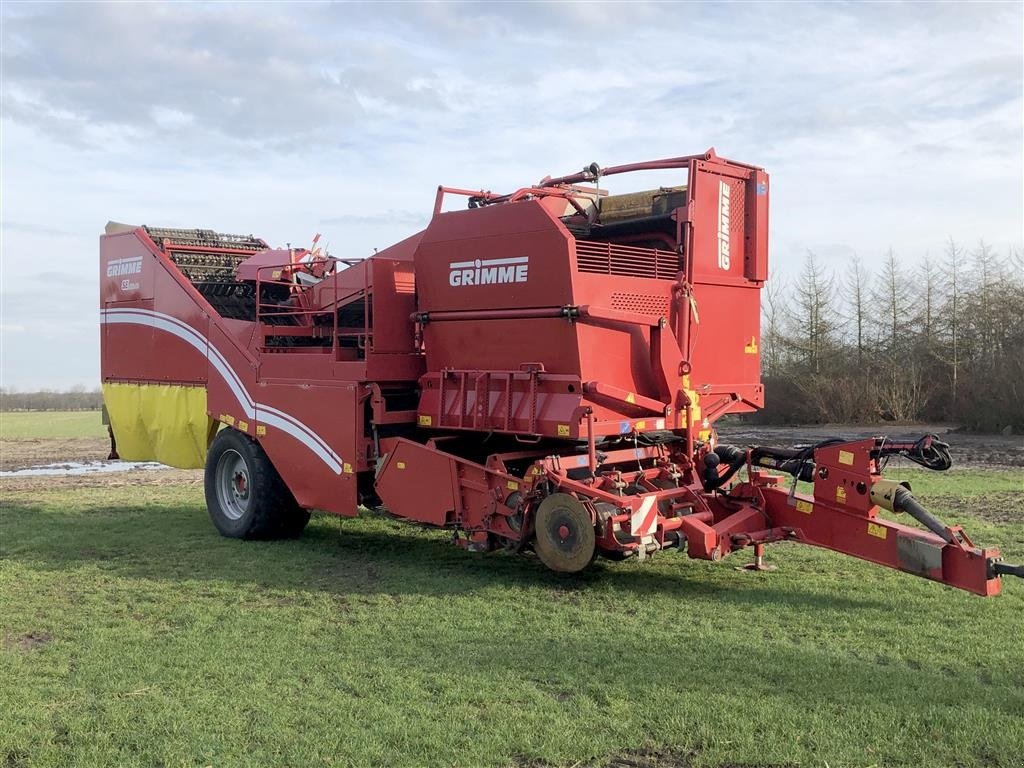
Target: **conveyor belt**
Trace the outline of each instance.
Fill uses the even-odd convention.
[[[211,230],[147,227],[143,227],[151,239],[163,249],[188,279],[194,283],[233,281],[238,264],[253,254],[269,247],[266,242],[251,235],[235,235],[218,233]]]

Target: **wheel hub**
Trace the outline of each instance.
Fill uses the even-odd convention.
[[[216,489],[219,503],[224,514],[231,520],[237,520],[246,514],[250,503],[251,489],[250,475],[245,458],[237,451],[230,449],[223,452],[218,461],[216,469]]]
[[[248,479],[245,473],[241,471],[236,471],[233,477],[233,490],[236,498],[243,499],[248,497]]]

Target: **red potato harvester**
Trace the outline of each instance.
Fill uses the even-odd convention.
[[[750,412],[763,405],[759,352],[760,291],[768,274],[768,175],[760,168],[726,160],[710,150],[703,154],[601,169],[598,165],[506,194],[439,187],[431,221],[424,230],[363,260],[336,260],[319,247],[272,249],[261,239],[199,231],[109,224],[100,245],[102,374],[105,404],[116,455],[186,468],[205,466],[205,491],[211,518],[222,535],[245,538],[291,537],[302,532],[312,509],[353,517],[361,504],[382,507],[399,519],[453,530],[457,542],[473,550],[533,550],[551,570],[576,573],[600,555],[617,560],[677,547],[695,558],[715,560],[752,546],[758,567],[766,543],[787,540],[820,546],[986,596],[999,593],[1001,574],[1024,575],[1024,568],[1001,563],[998,550],[977,548],[961,528],[940,523],[915,500],[907,487],[881,477],[886,461],[898,454],[936,471],[950,467],[948,448],[932,436],[904,442],[883,438],[824,442],[802,450],[719,445],[712,424],[724,414]],[[601,177],[653,169],[677,169],[681,185],[614,196],[599,188]],[[903,525],[879,515],[880,509],[906,514],[924,527]],[[468,208],[444,212],[449,196],[468,197]],[[795,492],[797,479],[813,483],[812,496]]]

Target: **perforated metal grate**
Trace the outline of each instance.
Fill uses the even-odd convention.
[[[745,199],[745,185],[743,181],[738,179],[729,179],[728,183],[730,187],[730,235],[742,235],[745,228],[745,211],[744,207]]]
[[[616,292],[611,294],[611,305],[613,309],[641,314],[652,315],[660,317],[667,317],[670,309],[669,297],[650,294],[627,292]]]

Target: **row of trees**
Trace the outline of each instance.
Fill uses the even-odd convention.
[[[66,391],[45,390],[30,392],[21,392],[8,388],[0,389],[0,411],[56,411],[79,410],[99,410],[102,404],[102,396],[99,390],[87,390],[80,385]]]
[[[979,430],[1024,429],[1024,256],[1016,250],[1000,255],[983,241],[971,250],[950,239],[942,255],[910,263],[890,249],[879,268],[871,271],[856,257],[838,271],[827,267],[812,253],[808,253],[799,276],[792,280],[773,279],[762,293],[762,359],[767,406],[757,419],[780,423],[948,420]]]

